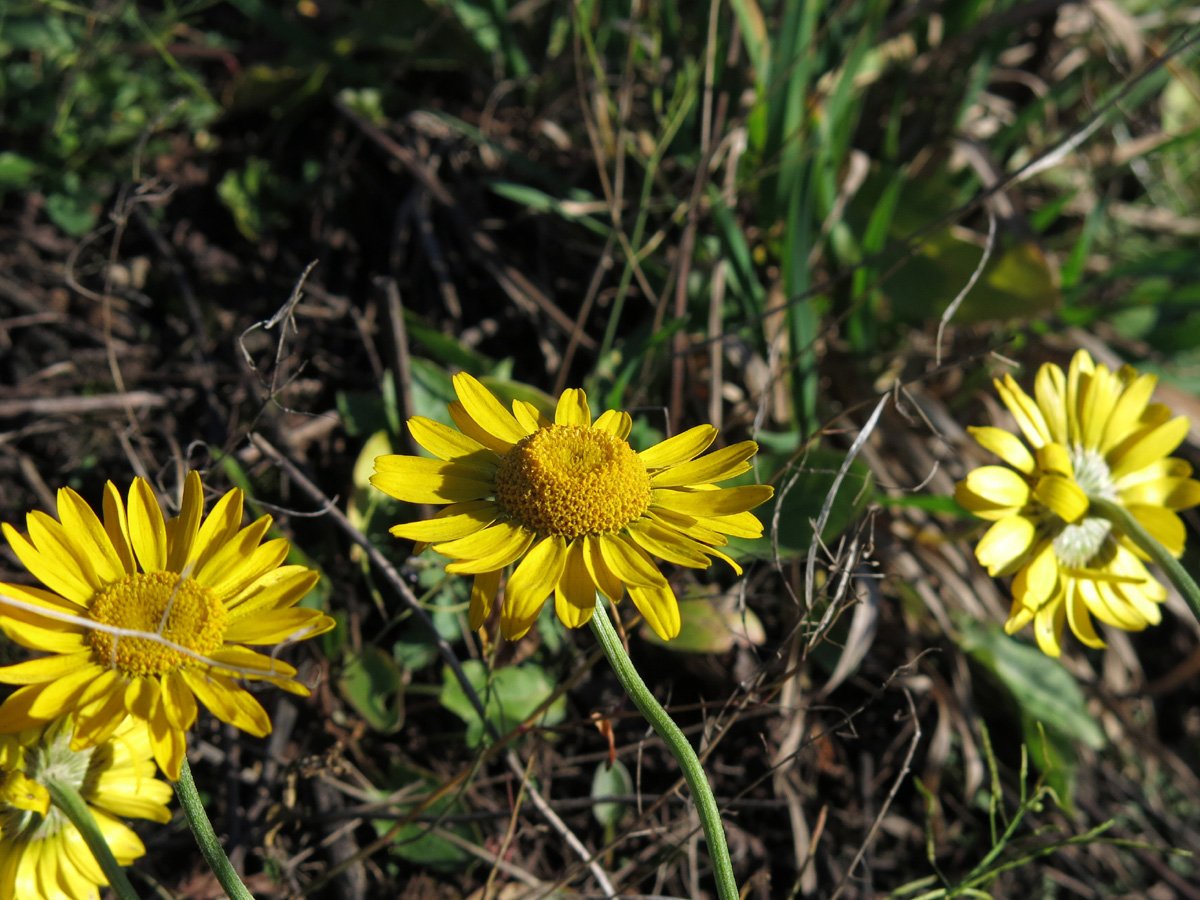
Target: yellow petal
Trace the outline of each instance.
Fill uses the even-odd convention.
[[[1046,475],[1039,479],[1034,491],[1035,498],[1043,505],[1068,524],[1076,522],[1085,515],[1089,507],[1088,497],[1073,479],[1054,475]]]
[[[231,676],[254,679],[259,678],[278,678],[287,679],[293,677],[298,673],[293,666],[277,658],[263,654],[246,647],[231,645],[226,645],[211,652],[208,657],[215,665],[219,664],[221,668],[215,675],[224,676],[226,667]]]
[[[1102,622],[1111,626],[1130,631],[1141,630],[1142,620],[1123,600],[1112,593],[1111,590],[1103,591],[1101,583],[1089,578],[1079,578],[1076,585],[1078,593],[1088,610]]]
[[[748,511],[727,516],[712,517],[708,516],[696,516],[693,521],[701,529],[709,529],[724,535],[754,539],[763,536],[763,523],[752,513]],[[710,544],[723,545],[726,541],[714,541],[697,530],[677,525],[683,531]],[[666,518],[668,511],[659,511],[658,514]]]
[[[528,401],[514,399],[512,408],[514,416],[525,431],[527,435],[535,432],[552,424],[541,412],[538,408]]]
[[[112,689],[111,682],[108,691],[99,695],[97,699],[85,706],[81,706],[73,712],[74,729],[71,745],[73,749],[84,749],[97,746],[109,740],[114,732],[127,717],[122,689]]]
[[[1003,378],[994,381],[994,385],[1002,401],[1012,414],[1029,444],[1035,449],[1053,440],[1046,422],[1038,406],[1020,387],[1011,375],[1006,374]]]
[[[1068,422],[1066,394],[1066,379],[1061,367],[1048,363],[1041,366],[1035,379],[1035,397],[1039,408],[1043,413],[1051,439],[1062,444],[1069,444],[1071,440]]]
[[[565,390],[559,399],[555,413],[555,424],[562,426],[570,425],[590,427],[592,423],[590,408],[584,390],[571,388]]]
[[[398,524],[389,529],[390,533],[398,538],[427,543],[435,543],[460,539],[481,530],[494,522],[501,512],[493,500],[479,500],[448,506],[432,519]]]
[[[615,410],[608,410],[601,414],[592,426],[622,440],[627,440],[632,427],[632,420],[628,413]]]
[[[1069,626],[1078,639],[1088,647],[1099,648],[1106,646],[1104,641],[1096,632],[1091,620],[1086,604],[1076,588],[1073,586],[1068,595],[1066,602],[1066,613]]]
[[[217,718],[255,736],[262,737],[270,733],[271,725],[269,717],[258,702],[232,679],[214,672],[205,677],[197,675],[195,669],[184,669],[183,675],[199,701]]]
[[[708,516],[724,516],[747,511],[770,499],[774,491],[771,485],[747,485],[706,491],[684,491],[668,488],[651,490],[651,506],[664,508],[691,515]]]
[[[547,598],[551,595],[561,576],[566,562],[567,548],[562,536],[550,536],[542,540],[531,548],[508,580],[505,589],[505,598],[501,610],[501,632],[506,639],[515,640],[524,635],[536,620]]]
[[[271,515],[265,515],[244,528],[235,535],[221,548],[196,569],[191,577],[205,586],[214,587],[239,569],[253,554],[272,522]],[[278,554],[278,545],[272,545],[271,550]]]
[[[30,684],[43,683],[78,674],[82,668],[88,668],[91,677],[95,677],[99,670],[91,661],[91,650],[87,649],[68,655],[57,655],[37,658],[6,666],[0,668],[0,683],[15,684]]]
[[[1015,469],[1027,475],[1033,474],[1035,460],[1022,440],[1007,430],[990,426],[968,427],[969,432],[980,445],[1000,458]]]
[[[164,714],[173,726],[183,731],[190,729],[197,717],[197,706],[195,697],[181,671],[177,669],[164,674],[161,681],[161,691],[160,700]]]
[[[460,401],[454,401],[448,405],[448,411],[453,421],[460,431],[476,441],[482,446],[502,455],[512,450],[516,442],[496,436],[482,427],[472,418]]]
[[[692,459],[704,451],[716,437],[718,430],[710,425],[699,425],[661,442],[639,453],[640,459],[649,470],[675,465]]]
[[[148,723],[155,759],[165,776],[173,782],[179,779],[182,763],[186,753],[186,740],[184,732],[172,725],[164,713],[160,712],[151,717]]]
[[[181,572],[190,572],[201,568],[237,534],[241,526],[243,510],[243,492],[235,487],[220,498],[200,527]]]
[[[483,626],[491,612],[498,589],[502,570],[498,569],[494,571],[480,573],[474,576],[471,590],[469,612],[469,623],[472,631],[476,631]]]
[[[1036,450],[1037,464],[1039,469],[1043,472],[1057,475],[1067,478],[1074,478],[1074,467],[1069,453],[1065,447],[1058,443],[1049,443]]]
[[[122,578],[126,573],[121,561],[99,518],[81,496],[69,488],[64,487],[58,491],[57,504],[59,518],[66,533],[71,536],[74,546],[86,554],[101,584],[107,584]]]
[[[492,473],[474,465],[411,456],[389,455],[375,459],[375,472],[369,480],[371,484],[394,498],[411,503],[448,503],[481,499],[493,493]]]
[[[1157,383],[1157,377],[1151,374],[1145,374],[1136,377],[1129,383],[1115,405],[1109,417],[1098,449],[1106,453],[1132,433],[1141,427],[1141,418],[1145,412]]]
[[[229,625],[224,636],[225,640],[232,643],[256,645],[273,645],[291,640],[312,638],[334,626],[334,621],[318,610],[304,607],[293,607],[245,617]]]
[[[1035,636],[1040,649],[1048,656],[1056,658],[1061,655],[1061,637],[1065,620],[1064,604],[1060,601],[1047,604],[1036,612],[1034,618],[1034,626]]]
[[[1003,466],[983,466],[968,473],[965,479],[956,485],[955,498],[964,508],[981,517],[993,517],[986,514],[1016,511],[1024,507],[1029,500],[1031,492],[1028,483],[1016,472]]]
[[[1137,471],[1169,455],[1182,443],[1190,428],[1189,420],[1182,415],[1155,427],[1135,433],[1112,449],[1106,456],[1113,479],[1120,479],[1126,475]]]
[[[76,565],[63,565],[60,560],[49,558],[42,553],[23,535],[7,523],[3,523],[0,527],[14,553],[29,572],[49,588],[82,608],[88,605],[94,593],[92,588],[85,580]]]
[[[1161,544],[1175,557],[1181,556],[1185,545],[1186,537],[1186,530],[1180,517],[1170,510],[1159,506],[1130,505],[1126,510]]]
[[[98,675],[98,667],[89,662],[83,662],[73,671],[62,675],[53,681],[45,683],[41,692],[29,707],[28,712],[32,718],[47,721],[69,712],[73,707],[78,697]]]
[[[593,592],[591,606],[579,606],[570,602],[564,592],[556,589],[554,597],[556,614],[565,627],[575,629],[587,624],[593,616],[595,609],[595,596]]]
[[[598,535],[585,535],[582,539],[584,547],[583,554],[583,560],[592,581],[603,595],[608,598],[611,603],[616,604],[623,595],[625,586],[621,579],[617,577],[605,562],[601,548],[601,542]]]
[[[1080,420],[1088,383],[1096,367],[1087,351],[1080,350],[1074,355],[1068,367],[1066,393],[1066,406],[1068,418],[1069,443],[1082,444],[1085,424]]]
[[[497,454],[467,435],[440,423],[422,416],[413,416],[407,421],[409,431],[417,442],[436,457],[445,461],[462,461],[485,469],[489,468],[493,469],[499,460]]]
[[[320,573],[300,565],[286,565],[268,572],[225,604],[230,613],[230,624],[249,616],[263,615],[275,610],[290,608],[299,602],[319,580]]]
[[[167,567],[169,571],[182,572],[189,558],[199,530],[204,508],[203,486],[198,472],[192,470],[186,475],[179,515],[167,524],[169,534]]]
[[[757,452],[758,446],[754,441],[744,441],[718,450],[699,458],[667,468],[652,476],[651,483],[654,487],[682,486],[718,482],[734,477],[750,469],[750,464],[747,460]]]
[[[1162,618],[1159,605],[1146,592],[1141,585],[1119,584],[1114,584],[1110,586],[1112,593],[1136,613],[1146,626],[1159,624]]]
[[[128,512],[131,544],[144,572],[162,571],[166,566],[167,554],[165,524],[160,506],[148,482],[143,478],[137,476],[131,486],[128,498]]]
[[[435,545],[434,550],[455,560],[445,567],[447,572],[454,574],[478,574],[503,568],[516,560],[530,547],[536,536],[533,532],[509,522],[499,522],[467,537],[454,541]]]
[[[1105,366],[1097,366],[1086,380],[1080,382],[1083,389],[1080,412],[1080,424],[1082,432],[1081,445],[1089,449],[1098,448],[1116,402],[1118,384],[1112,372]]]
[[[127,574],[132,574],[137,570],[130,541],[127,517],[124,503],[118,490],[113,482],[107,481],[105,487],[103,498],[104,528]]]
[[[485,431],[505,441],[514,444],[526,436],[526,431],[515,418],[482,383],[466,372],[458,372],[452,379],[455,391],[470,418]]]
[[[1045,540],[1031,553],[1028,562],[1023,566],[1014,579],[1012,589],[1014,597],[1018,597],[1026,607],[1035,610],[1040,609],[1059,589],[1059,568],[1052,541]]]
[[[634,604],[653,631],[664,641],[671,640],[679,634],[681,623],[678,604],[672,589],[667,581],[663,581],[661,585],[652,587],[630,586],[629,593]]]
[[[1175,477],[1148,479],[1126,487],[1119,488],[1119,501],[1126,506],[1139,505],[1160,506],[1175,510],[1187,509],[1200,504],[1200,481],[1188,478]]]
[[[600,548],[600,554],[607,568],[618,579],[626,585],[657,586],[664,583],[665,579],[649,556],[632,543],[619,536],[608,534],[600,534],[595,536]]]
[[[708,568],[711,563],[710,559],[700,550],[699,545],[680,534],[649,519],[641,519],[630,524],[626,529],[635,543],[648,553],[675,564],[693,568]]]
[[[215,593],[217,597],[231,607],[236,604],[246,591],[264,576],[278,568],[290,551],[290,544],[286,539],[278,538],[257,546],[249,545],[246,552],[231,560],[222,568],[210,571],[208,566],[201,570],[203,574],[203,583]],[[201,580],[201,576],[197,574],[197,580]]]
[[[0,734],[10,734],[29,728],[40,727],[46,720],[33,717],[30,713],[31,708],[45,688],[46,684],[35,684],[19,688],[8,696],[0,706]],[[0,858],[2,858],[3,844],[0,842]]]
[[[976,547],[976,557],[992,576],[1010,574],[1021,561],[1032,546],[1036,531],[1034,523],[1027,518],[1020,516],[1010,516],[994,523],[983,536]]]
[[[587,623],[593,614],[596,601],[596,586],[589,574],[585,559],[586,547],[584,540],[576,539],[569,546],[563,573],[555,589],[555,604],[556,614],[567,628],[577,628]]]

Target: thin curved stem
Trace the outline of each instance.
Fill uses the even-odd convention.
[[[253,896],[245,886],[224,851],[208,817],[200,798],[186,758],[183,759],[179,780],[174,785],[175,791],[205,861],[231,900],[253,900]]]
[[[602,598],[598,596],[590,625],[624,690],[664,742],[681,767],[696,804],[707,842],[719,896],[723,900],[736,900],[739,894],[718,807],[704,771],[695,752],[686,737],[651,693],[630,660],[619,637],[605,611]]]
[[[129,880],[122,866],[118,863],[85,801],[76,788],[64,782],[49,780],[43,783],[49,793],[54,806],[60,810],[81,834],[107,879],[112,890],[122,900],[138,900],[138,895]]]
[[[1200,621],[1200,587],[1178,560],[1141,525],[1124,507],[1108,499],[1089,496],[1091,510],[1114,524],[1118,530],[1126,535],[1160,567],[1175,585],[1189,605],[1195,617]]]

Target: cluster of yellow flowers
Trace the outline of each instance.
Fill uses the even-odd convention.
[[[1035,379],[1035,397],[1030,397],[1008,374],[994,384],[1025,440],[999,427],[970,428],[975,439],[1007,465],[976,468],[956,487],[956,500],[970,512],[993,523],[976,547],[976,556],[993,576],[1013,575],[1013,604],[1005,629],[1012,634],[1032,622],[1039,647],[1048,655],[1059,656],[1064,624],[1088,647],[1104,646],[1090,618],[1119,629],[1135,632],[1161,620],[1159,605],[1166,597],[1166,588],[1147,571],[1144,551],[1112,523],[1090,509],[1094,497],[1119,504],[1174,557],[1182,555],[1186,529],[1176,512],[1200,504],[1200,487],[1188,462],[1170,456],[1188,433],[1189,420],[1150,400],[1157,380],[1126,365],[1115,373],[1082,350],[1075,354],[1066,373],[1056,364],[1043,364]]]
[[[39,511],[28,514],[25,534],[6,524],[2,530],[14,553],[44,588],[0,583],[0,628],[12,641],[42,655],[0,669],[0,683],[20,685],[0,706],[0,896],[90,896],[107,881],[75,829],[50,805],[43,782],[72,769],[119,863],[127,864],[145,852],[134,834],[113,817],[128,815],[164,821],[170,786],[154,779],[154,759],[168,778],[177,781],[200,703],[219,719],[258,737],[270,733],[270,717],[243,684],[260,680],[305,697],[309,693],[292,666],[252,648],[312,638],[335,627],[331,616],[297,605],[320,577],[305,566],[285,565],[290,545],[283,539],[266,540],[269,515],[243,527],[243,494],[235,488],[220,498],[206,517],[200,476],[188,474],[178,515],[168,520],[147,481],[135,478],[126,498],[109,482],[100,517],[69,487],[59,491],[57,519]],[[452,559],[447,571],[474,575],[469,617],[472,628],[481,628],[495,603],[503,570],[514,564],[500,614],[500,631],[512,640],[527,632],[550,596],[563,623],[578,628],[591,618],[598,592],[616,603],[626,591],[651,627],[665,639],[679,634],[677,598],[653,558],[700,569],[721,558],[740,573],[739,565],[721,550],[730,536],[759,537],[763,526],[749,511],[772,495],[768,485],[719,488],[716,483],[746,472],[757,446],[749,440],[703,455],[718,431],[701,425],[636,454],[627,441],[633,422],[625,412],[607,412],[593,420],[584,391],[565,391],[550,422],[533,405],[517,400],[510,413],[478,380],[461,373],[453,380],[459,399],[449,409],[459,431],[418,416],[409,421],[413,436],[437,458],[380,456],[372,482],[382,491],[408,502],[448,504],[435,519],[395,526],[393,534],[428,544]]]
[[[271,731],[270,718],[244,684],[263,681],[304,697],[309,692],[292,666],[252,648],[313,638],[335,627],[331,616],[298,605],[319,578],[315,571],[286,563],[287,540],[267,539],[269,515],[243,526],[243,494],[235,488],[220,498],[206,517],[201,477],[193,471],[186,479],[178,515],[168,520],[147,481],[135,478],[125,498],[108,482],[100,517],[69,487],[58,492],[58,518],[32,511],[23,533],[6,524],[2,529],[14,553],[44,588],[0,583],[0,628],[14,642],[41,655],[0,669],[0,683],[20,685],[0,706],[0,896],[93,896],[106,879],[72,825],[51,806],[44,783],[67,781],[84,795],[119,863],[126,865],[145,851],[119,815],[166,821],[170,786],[156,778],[155,764],[177,781],[200,703],[221,720],[259,737]],[[491,615],[505,570],[512,566],[499,612],[500,632],[513,641],[528,632],[550,597],[563,624],[577,628],[591,619],[599,594],[615,604],[626,593],[657,635],[668,640],[680,631],[679,605],[656,560],[701,569],[718,559],[742,572],[723,548],[730,537],[759,538],[763,526],[751,511],[773,495],[767,485],[718,486],[749,469],[758,445],[748,440],[706,454],[718,431],[700,425],[637,453],[628,442],[632,421],[625,411],[593,416],[583,390],[564,391],[551,420],[524,400],[506,408],[477,380],[462,372],[452,380],[458,399],[448,409],[457,429],[417,416],[408,422],[412,435],[434,458],[388,454],[375,460],[374,487],[404,502],[445,505],[432,519],[395,525],[390,531],[450,558],[446,571],[472,576],[469,625],[478,630]],[[1186,434],[1188,421],[1149,401],[1156,381],[1127,367],[1113,373],[1080,351],[1066,373],[1053,364],[1041,367],[1031,399],[1009,375],[995,383],[1023,438],[997,427],[973,428],[973,436],[1006,464],[976,468],[957,487],[956,498],[967,510],[993,523],[977,546],[977,558],[995,576],[1014,575],[1010,633],[1032,622],[1039,647],[1058,656],[1065,623],[1088,646],[1102,646],[1090,618],[1130,631],[1158,622],[1165,588],[1148,572],[1141,549],[1090,506],[1095,497],[1119,503],[1176,557],[1183,549],[1184,529],[1176,511],[1200,504],[1200,486],[1187,463],[1169,456]]]

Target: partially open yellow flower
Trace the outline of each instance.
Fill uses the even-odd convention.
[[[425,543],[451,559],[447,572],[474,575],[469,617],[472,629],[480,628],[492,608],[504,568],[521,560],[506,583],[500,629],[507,639],[517,639],[529,630],[550,594],[554,596],[557,615],[569,627],[580,627],[592,617],[597,591],[616,603],[626,589],[651,628],[664,640],[677,636],[681,625],[675,594],[652,557],[692,568],[707,568],[715,557],[726,561],[740,574],[741,568],[719,549],[730,536],[761,537],[763,525],[748,511],[768,499],[774,490],[765,484],[720,488],[715,484],[747,471],[758,445],[747,440],[699,457],[718,433],[711,425],[698,426],[638,453],[627,442],[632,423],[628,413],[608,410],[593,421],[584,391],[570,388],[560,396],[552,423],[530,403],[514,400],[511,414],[476,378],[461,372],[452,379],[459,399],[448,408],[459,431],[420,416],[409,419],[410,432],[436,459],[396,455],[378,457],[371,483],[392,497],[412,503],[450,504],[436,518],[392,527],[395,536]]]
[[[148,482],[135,478],[126,504],[111,481],[106,485],[102,522],[78,494],[67,487],[58,491],[58,521],[38,510],[27,515],[27,536],[4,523],[3,534],[24,566],[50,590],[0,583],[0,629],[17,644],[49,655],[0,669],[0,683],[23,684],[0,707],[0,734],[34,727],[68,713],[75,719],[74,748],[81,749],[102,743],[129,714],[149,728],[156,760],[170,779],[177,780],[185,752],[185,733],[197,719],[197,698],[218,718],[259,737],[271,732],[269,715],[241,683],[261,679],[303,697],[309,694],[291,665],[242,645],[270,645],[315,637],[333,627],[333,620],[319,611],[295,606],[318,580],[318,573],[300,565],[281,565],[290,549],[284,538],[261,542],[272,521],[269,515],[241,528],[243,495],[237,488],[223,495],[206,519],[200,475],[191,471],[186,480],[179,515],[167,522]]]
[[[1089,514],[1089,496],[1119,503],[1176,557],[1184,550],[1185,528],[1176,511],[1200,504],[1200,486],[1186,461],[1168,456],[1183,440],[1190,425],[1185,417],[1172,418],[1167,406],[1149,402],[1157,379],[1126,366],[1115,372],[1095,363],[1085,350],[1075,355],[1066,374],[1058,365],[1043,364],[1035,380],[1035,401],[1008,375],[994,382],[1001,399],[1013,415],[1025,441],[1005,429],[987,426],[969,429],[978,442],[1008,465],[978,467],[956,486],[956,500],[975,515],[994,522],[976,547],[976,556],[993,576],[1015,575],[1012,586],[1014,598],[1006,630],[1013,634],[1032,621],[1039,646],[1047,655],[1058,656],[1065,622],[1086,646],[1104,646],[1089,617],[1131,632],[1160,622],[1159,605],[1167,591],[1144,566],[1142,552],[1105,518]]]
[[[74,788],[85,801],[117,862],[125,867],[146,853],[139,836],[120,820],[125,816],[165,823],[172,817],[167,805],[173,793],[170,785],[157,779],[149,734],[130,717],[99,745],[79,752],[70,748],[71,729],[69,719],[18,734],[0,736],[0,897],[54,900],[61,898],[99,898],[99,888],[109,882],[76,828],[50,801],[46,785],[52,780]]]

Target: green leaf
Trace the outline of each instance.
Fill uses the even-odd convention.
[[[406,861],[447,871],[459,871],[475,857],[443,834],[451,834],[468,843],[478,843],[479,836],[474,829],[446,821],[420,821],[402,825],[392,836],[390,853]],[[405,768],[399,768],[393,774],[389,789],[378,791],[377,799],[398,814],[409,813],[419,803],[441,790],[443,785],[435,779]],[[455,792],[437,798],[423,809],[424,817],[455,816],[467,811],[459,799],[459,794]],[[393,819],[375,819],[371,824],[379,836],[390,833],[396,824]],[[397,797],[412,798],[398,801]]]
[[[748,608],[740,611],[730,607],[720,599],[714,601],[707,598],[680,599],[681,628],[678,636],[668,642],[663,640],[645,625],[641,631],[644,639],[672,651],[687,653],[724,653],[738,645],[761,645],[765,639],[765,632],[760,619]]]
[[[754,513],[764,525],[764,538],[753,540],[731,538],[726,549],[738,558],[770,559],[775,551],[771,539],[772,522],[778,509],[777,553],[784,559],[804,558],[812,544],[812,523],[818,516],[845,457],[844,453],[824,448],[811,450],[797,461],[793,471],[787,471],[789,460],[798,454],[799,438],[795,433],[785,434],[760,433],[757,438],[762,446],[757,466],[764,476],[774,471],[784,471],[784,475],[775,480],[776,494],[771,501],[755,509]],[[874,496],[872,476],[868,468],[856,459],[841,482],[822,535],[826,542],[834,540],[855,521]]]
[[[484,703],[486,716],[500,734],[504,734],[523,724],[555,690],[555,684],[543,668],[532,662],[500,669],[489,675],[487,668],[479,660],[468,660],[462,665],[467,677]],[[438,698],[443,706],[467,723],[467,742],[470,747],[477,747],[483,739],[485,726],[449,667],[443,667],[443,688]],[[564,720],[566,711],[565,697],[560,696],[542,713],[535,724],[542,726],[552,726]]]
[[[1037,648],[1009,637],[1000,628],[968,620],[963,623],[961,643],[964,650],[1006,687],[1018,704],[1023,714],[1035,722],[1041,722],[1047,730],[1084,743],[1095,750],[1105,744],[1104,734],[1087,710],[1085,698],[1076,682],[1057,660],[1046,656]]]
[[[37,164],[25,157],[10,151],[2,151],[0,155],[0,188],[21,188],[27,186],[37,169]]]
[[[394,733],[404,724],[403,690],[404,686],[403,674],[392,657],[374,645],[366,644],[358,655],[348,660],[338,680],[338,687],[343,696],[373,730],[383,733]]]
[[[47,197],[45,209],[48,216],[54,224],[67,234],[78,237],[88,232],[96,223],[99,212],[99,206],[96,198],[86,190],[71,193],[52,193]]]
[[[599,798],[630,795],[634,789],[633,779],[626,766],[618,759],[614,759],[611,768],[605,761],[598,764],[593,775],[591,793],[593,799]],[[627,803],[616,801],[595,802],[592,808],[593,815],[600,824],[607,829],[615,828],[628,810]]]
[[[1078,755],[1072,740],[1058,730],[1046,727],[1029,715],[1022,715],[1022,729],[1025,742],[1028,748],[1030,758],[1044,775],[1046,785],[1054,791],[1059,803],[1068,814],[1074,814],[1073,802],[1075,779],[1078,768]]]

